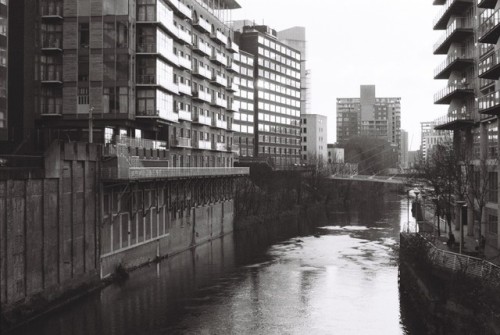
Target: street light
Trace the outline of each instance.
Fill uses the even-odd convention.
[[[93,115],[94,107],[92,106],[90,106],[89,111],[88,119],[89,125],[88,123],[89,135],[89,143],[93,143]]]
[[[466,202],[461,200],[458,200],[455,202],[458,208],[459,219],[460,235],[459,253],[462,254],[463,250],[464,239],[463,226],[463,214],[462,212],[463,208],[466,208]]]

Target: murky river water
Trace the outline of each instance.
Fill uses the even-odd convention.
[[[271,233],[263,227],[257,230],[228,236],[162,262],[158,265],[142,268],[132,273],[126,282],[113,285],[60,311],[44,317],[18,330],[19,334],[270,334],[412,334],[401,317],[398,283],[397,246],[400,230],[407,219],[407,200],[398,196],[389,194],[383,198],[359,202],[354,209],[330,212],[329,223],[320,227],[293,228]]]

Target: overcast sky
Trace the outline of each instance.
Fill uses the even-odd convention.
[[[335,102],[337,97],[359,97],[359,86],[363,84],[375,84],[377,97],[402,97],[402,128],[409,132],[410,151],[418,149],[420,142],[420,122],[432,120],[446,113],[448,106],[434,106],[433,101],[434,93],[445,87],[446,80],[433,80],[434,69],[444,60],[443,56],[434,56],[432,52],[433,46],[443,32],[432,31],[432,23],[440,7],[432,6],[432,0],[237,0],[243,8],[233,11],[232,19],[250,19],[259,24],[264,23],[279,31],[294,26],[305,26],[308,44],[308,68],[312,70],[312,88],[311,92],[313,113],[328,115],[328,142],[333,144],[336,140]]]

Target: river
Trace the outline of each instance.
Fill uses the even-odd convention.
[[[230,235],[151,266],[142,268],[131,273],[129,279],[119,284],[114,284],[63,309],[32,322],[16,330],[14,334],[118,334],[380,334],[417,334],[408,327],[416,321],[402,318],[398,279],[397,247],[400,231],[407,222],[407,199],[395,194],[365,196],[348,210],[342,208],[330,210],[328,224],[319,226],[295,227],[272,233],[266,227]]]

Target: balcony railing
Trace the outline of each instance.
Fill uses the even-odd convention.
[[[434,20],[434,29],[446,29],[446,26],[450,18],[453,14],[457,14],[462,12],[468,8],[473,6],[473,0],[447,0],[445,4]]]
[[[179,109],[179,120],[191,121],[192,119],[191,112],[187,110]]]
[[[193,22],[193,26],[197,27],[206,32],[209,33],[211,32],[211,26],[209,22],[202,17],[198,16]]]
[[[227,58],[220,52],[214,49],[212,55],[212,57],[210,58],[213,62],[224,66],[225,68],[227,65]]]
[[[204,91],[193,91],[193,97],[199,100],[209,103],[211,102],[211,95],[208,93]]]
[[[136,75],[137,85],[148,86],[158,86],[163,88],[171,92],[171,93],[178,94],[179,92],[178,85],[175,83],[171,83],[163,82],[161,83],[157,82],[158,77],[154,74],[150,74],[146,75]]]
[[[479,42],[483,43],[496,44],[500,35],[500,8],[494,12],[480,24],[479,31]]]
[[[137,45],[137,54],[154,54],[162,56],[164,59],[177,66],[179,63],[179,58],[173,51],[169,50],[164,50],[160,47],[159,49],[156,43],[142,43]]]
[[[210,56],[212,52],[211,49],[211,47],[207,44],[199,39],[197,39],[196,41],[195,39],[193,51],[203,54],[207,56]]]
[[[189,31],[184,30],[180,29],[178,31],[178,35],[179,39],[187,44],[192,45],[192,37]]]
[[[224,129],[228,129],[227,126],[227,121],[222,120],[218,119],[214,119],[214,123],[213,126],[219,128]]]
[[[193,121],[196,123],[202,124],[204,125],[211,126],[212,122],[211,123],[211,118],[208,116],[197,114],[194,119]]]
[[[435,69],[434,74],[434,79],[448,79],[452,71],[457,70],[462,70],[467,67],[473,65],[474,58],[473,53],[464,48],[456,49],[450,53],[449,53],[447,58]]]
[[[190,168],[186,167],[180,168],[169,167],[161,168],[153,168],[150,167],[146,168],[130,168],[128,178],[133,180],[142,179],[180,178],[195,177],[233,176],[249,175],[249,168],[245,167],[227,168],[217,168],[213,167],[199,168]]]
[[[178,113],[175,113],[172,108],[172,110],[166,110],[148,109],[142,110],[138,109],[135,115],[139,118],[158,118],[174,122],[178,122]]]
[[[477,5],[479,8],[494,9],[497,2],[497,0],[479,0],[478,5]]]
[[[42,49],[49,50],[62,50],[62,33],[57,36],[51,35],[53,36],[46,36],[42,37]]]
[[[166,141],[162,141],[140,138],[133,138],[126,136],[120,135],[116,135],[115,140],[116,144],[122,144],[131,147],[139,148],[143,149],[166,150],[168,149],[167,143]]]
[[[479,113],[482,113],[495,115],[499,114],[500,110],[500,91],[496,91],[494,92],[478,98],[478,107]]]
[[[226,143],[215,142],[213,148],[213,150],[220,151],[227,151],[227,147]]]
[[[216,85],[226,87],[228,82],[227,79],[227,78],[220,76],[222,75],[214,74],[212,77],[212,78],[211,82]]]
[[[235,112],[239,112],[240,111],[240,107],[241,105],[240,101],[233,100],[233,101],[228,103],[228,107],[227,109]]]
[[[178,9],[180,14],[183,14],[181,15],[185,17],[183,18],[191,19],[192,17],[192,11],[188,6],[183,3],[179,1],[177,9]]]
[[[177,137],[173,142],[174,146],[179,147],[189,148],[192,146],[191,143],[191,138],[179,137]]]
[[[500,75],[500,51],[496,49],[496,51],[483,60],[479,64],[479,78],[499,80]]]
[[[41,105],[41,109],[40,111],[41,115],[62,115],[62,104],[43,104]]]
[[[62,19],[63,17],[63,10],[62,3],[60,4],[56,4],[52,2],[53,3],[49,3],[46,5],[42,5],[41,8],[41,14],[42,18],[55,18]]]
[[[198,64],[196,64],[194,68],[193,75],[199,76],[209,80],[212,78],[210,70]]]
[[[473,118],[473,111],[469,110],[465,107],[452,111],[446,115],[434,120],[435,128],[437,130],[455,130],[472,125],[474,123]]]
[[[227,44],[228,40],[227,36],[224,35],[221,31],[217,30],[216,29],[215,33],[212,33],[212,37],[216,42],[221,43],[225,45]]]
[[[463,83],[459,83],[455,84],[451,84],[434,95],[434,104],[449,104],[453,98],[457,95],[468,94],[473,93],[473,88],[469,84]]]
[[[211,150],[211,143],[210,141],[198,140],[199,141],[195,142],[195,147],[196,149],[207,150]]]
[[[447,28],[446,31],[434,45],[434,54],[446,54],[448,51],[452,43],[462,41],[468,35],[473,35],[472,21],[467,18],[455,18]]]
[[[232,51],[234,53],[239,53],[239,47],[238,45],[233,42],[235,41],[231,41],[228,46],[228,50]]]
[[[190,96],[192,96],[192,90],[191,86],[183,83],[178,83],[178,87],[179,93]]]
[[[227,108],[227,100],[216,96],[213,96],[212,101],[212,105],[219,106],[217,107]]]
[[[147,8],[146,10],[138,10],[142,7],[150,7],[148,4],[148,6],[138,5],[137,18],[137,24],[152,24],[160,26],[172,36],[178,39],[178,27],[174,23],[174,16],[172,11],[166,7],[163,3],[158,1],[155,9],[151,11]]]
[[[192,68],[192,64],[191,60],[187,58],[182,56],[178,56],[179,64],[179,65],[185,69],[190,71]]]
[[[238,65],[233,61],[232,60],[228,66],[227,65],[227,70],[232,72],[239,73],[240,71],[240,66]]]
[[[41,73],[41,81],[47,83],[62,83],[62,72],[60,71],[47,71]]]

